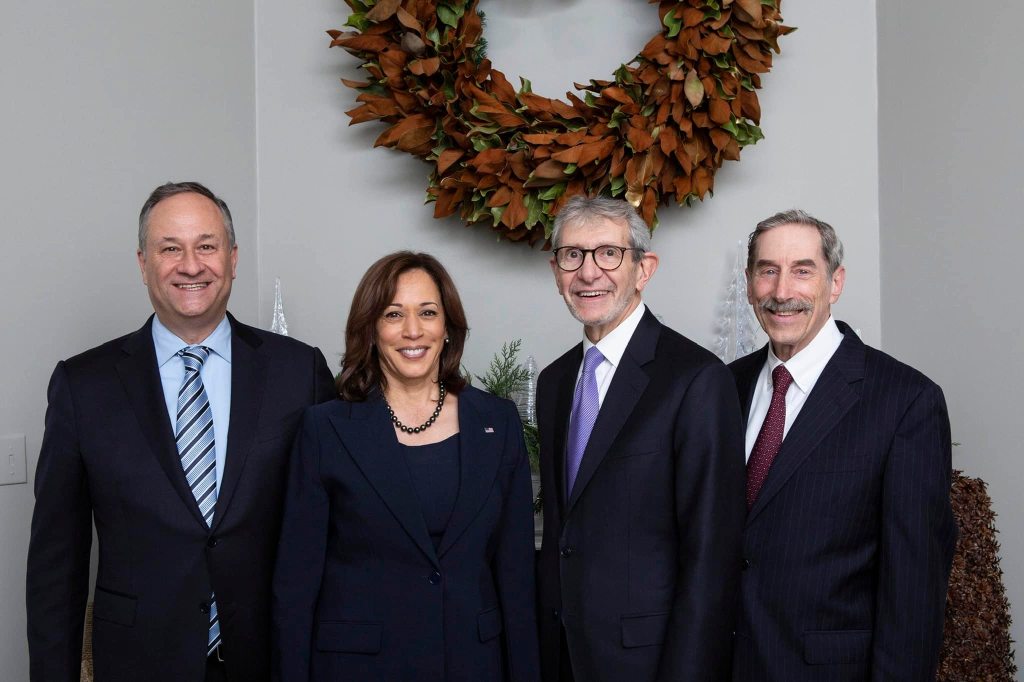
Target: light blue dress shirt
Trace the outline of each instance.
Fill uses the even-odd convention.
[[[230,414],[231,396],[231,326],[226,316],[207,338],[195,345],[207,347],[212,351],[203,366],[201,372],[204,387],[212,409],[216,460],[216,482],[218,495],[224,470]],[[176,426],[177,398],[185,372],[184,361],[176,354],[188,345],[161,323],[158,317],[154,315],[152,327],[153,340],[172,434]]]

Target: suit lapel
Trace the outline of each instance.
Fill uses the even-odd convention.
[[[502,447],[505,443],[504,422],[497,424],[495,414],[484,411],[473,389],[467,388],[459,397],[459,416],[460,482],[456,502],[437,553],[439,557],[443,556],[472,522],[491,493],[502,456]],[[484,430],[490,428],[490,433]]]
[[[349,415],[331,413],[330,419],[337,435],[344,445],[348,453],[404,530],[435,567],[439,567],[437,554],[429,535],[399,442],[394,434],[394,427],[386,413],[379,393],[373,393],[365,403],[350,403]]]
[[[736,374],[737,390],[741,405],[742,417],[742,423],[746,426],[757,380],[767,359],[768,351],[768,346],[766,345],[753,354],[738,361],[744,363],[743,369]]]
[[[259,350],[262,341],[246,327],[238,323],[232,316],[228,315],[232,327],[231,396],[230,415],[225,463],[213,519],[213,529],[217,528],[230,504],[236,490],[248,456],[254,446],[260,409],[264,395],[267,366],[267,358]]]
[[[555,403],[554,424],[553,432],[554,473],[558,506],[561,513],[560,518],[564,519],[567,505],[566,492],[565,467],[566,444],[573,398],[577,376],[582,358],[582,343],[574,348],[560,368],[561,374],[557,382],[557,391]]]
[[[864,371],[864,345],[852,330],[840,323],[844,336],[844,340],[826,366],[785,438],[772,464],[764,484],[753,507],[748,515],[747,524],[751,523],[798,469],[826,435],[837,425],[859,398]]]
[[[122,348],[126,355],[116,364],[116,370],[127,394],[145,440],[150,450],[156,457],[173,487],[198,523],[205,529],[206,524],[184,475],[166,405],[152,337],[152,316],[141,329],[129,337]]]
[[[577,477],[567,505],[566,517],[607,455],[612,444],[646,388],[649,379],[642,366],[653,359],[661,325],[648,309],[629,342],[612,379],[584,452]]]

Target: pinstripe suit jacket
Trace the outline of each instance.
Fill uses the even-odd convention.
[[[916,681],[934,680],[942,634],[947,583],[957,532],[950,505],[951,449],[950,428],[942,390],[921,373],[862,343],[847,325],[839,323],[845,339],[828,363],[786,437],[746,523],[740,615],[736,635],[733,680],[746,682],[769,680],[778,682],[880,680]],[[754,385],[767,356],[767,347],[731,364],[745,415],[749,412]]]

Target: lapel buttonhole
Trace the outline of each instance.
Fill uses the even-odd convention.
[[[489,426],[488,426],[484,428],[484,432],[490,434],[494,433],[494,428]]]

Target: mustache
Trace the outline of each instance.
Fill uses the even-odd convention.
[[[807,312],[811,311],[813,307],[809,302],[792,299],[784,301],[779,301],[771,297],[766,297],[758,301],[758,307],[763,310],[774,313],[784,313]]]

